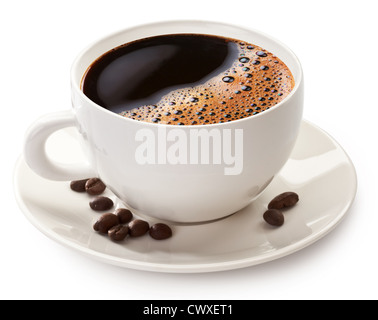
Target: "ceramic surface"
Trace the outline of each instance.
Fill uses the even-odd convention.
[[[198,224],[171,224],[173,231],[173,237],[163,241],[155,241],[147,235],[137,239],[127,239],[121,243],[113,243],[108,238],[93,231],[92,225],[99,215],[87,206],[91,196],[76,193],[70,190],[68,182],[46,180],[33,172],[21,157],[15,168],[14,183],[17,200],[26,217],[42,232],[55,241],[101,261],[123,267],[151,271],[184,273],[222,271],[250,266],[273,260],[288,255],[313,243],[335,228],[344,216],[353,201],[356,191],[357,183],[355,171],[352,163],[344,151],[329,135],[309,122],[303,121],[296,144],[287,163],[260,197],[250,205],[230,216],[210,223]],[[84,156],[77,141],[77,132],[73,129],[65,129],[54,134],[47,144],[47,151],[52,158],[71,162],[84,160]],[[278,194],[289,190],[299,193],[300,200],[297,205],[285,212],[285,224],[278,228],[267,225],[262,216],[269,201]],[[112,198],[118,208],[124,205],[108,189],[105,194]],[[161,220],[143,217],[153,223]]]

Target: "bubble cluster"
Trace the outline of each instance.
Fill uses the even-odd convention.
[[[239,56],[234,62],[231,67],[201,85],[174,90],[162,97],[156,104],[142,106],[119,113],[123,116],[142,121],[162,124],[179,125],[201,125],[223,123],[245,118],[264,112],[286,98],[295,85],[293,76],[288,68],[278,57],[258,46],[232,39],[227,39],[238,44]]]

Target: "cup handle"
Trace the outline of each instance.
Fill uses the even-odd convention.
[[[25,160],[29,167],[39,175],[47,179],[60,181],[75,180],[93,177],[97,176],[89,163],[75,164],[70,164],[58,163],[50,159],[46,152],[45,145],[47,140],[51,134],[60,129],[76,126],[76,118],[71,110],[52,113],[43,116],[34,122],[27,131],[24,143],[24,154]]]

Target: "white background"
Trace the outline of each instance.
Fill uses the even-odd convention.
[[[377,189],[378,86],[378,21],[376,1],[321,0],[313,1],[276,0],[220,1],[193,0],[189,1],[139,1],[135,0],[112,1],[3,1],[0,11],[0,63],[1,149],[0,278],[0,298],[5,299],[378,299],[378,196]],[[98,262],[53,242],[30,224],[18,207],[13,194],[12,179],[15,163],[22,151],[23,136],[30,123],[41,114],[71,108],[69,74],[72,61],[83,48],[97,39],[120,29],[148,22],[174,19],[201,19],[227,22],[261,30],[283,41],[296,53],[302,63],[305,76],[305,108],[304,117],[324,129],[340,143],[354,162],[357,171],[359,186],[354,204],[341,224],[329,235],[307,248],[284,258],[258,266],[232,271],[203,274],[164,274],[123,269]]]

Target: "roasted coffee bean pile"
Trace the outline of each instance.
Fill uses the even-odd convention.
[[[280,194],[271,200],[268,205],[268,210],[264,213],[263,217],[266,222],[271,225],[276,226],[282,226],[284,223],[284,217],[283,212],[280,210],[284,208],[289,208],[295,205],[299,200],[299,195],[294,192],[285,192]]]
[[[93,226],[94,230],[100,233],[108,235],[111,240],[116,241],[123,241],[127,236],[132,237],[140,237],[148,233],[154,240],[163,240],[172,237],[172,229],[167,225],[163,223],[157,223],[151,226],[147,221],[140,219],[133,220],[133,215],[131,211],[125,208],[120,208],[111,213],[103,213]],[[90,207],[95,211],[109,211],[114,205],[113,201],[109,198],[104,196],[99,196],[106,190],[106,185],[98,178],[71,181],[70,188],[76,192],[85,192],[95,197],[89,203]],[[263,219],[269,224],[273,226],[283,226],[285,219],[281,209],[290,208],[296,204],[299,200],[299,196],[294,192],[285,192],[278,195],[269,202],[267,209],[263,215]]]
[[[149,233],[152,238],[156,240],[162,240],[170,238],[172,235],[172,229],[167,225],[163,223],[158,223],[150,226],[148,222],[140,219],[136,219],[132,221],[133,215],[131,211],[125,208],[120,208],[111,213],[103,213],[93,226],[93,229],[98,232],[103,234],[107,234],[112,241],[123,241],[127,236],[134,237],[139,237]],[[88,179],[78,180],[70,182],[70,187],[73,191],[85,193],[96,197],[91,200],[89,205],[93,211],[109,211],[114,205],[113,201],[109,198],[104,196],[99,196],[106,190],[106,185],[98,178],[92,178]]]

